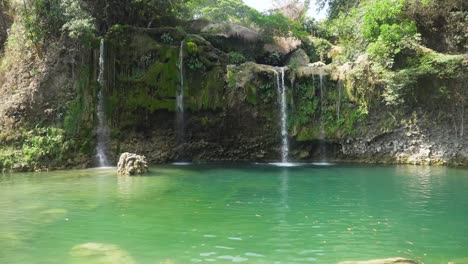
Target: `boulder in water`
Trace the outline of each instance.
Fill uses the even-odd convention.
[[[128,176],[146,173],[148,169],[146,158],[145,156],[139,155],[132,153],[124,152],[126,153],[121,154],[117,167],[118,169],[118,174]]]
[[[365,261],[346,261],[340,262],[337,264],[417,264],[417,262],[413,260],[397,257],[396,258],[378,259],[371,260]]]

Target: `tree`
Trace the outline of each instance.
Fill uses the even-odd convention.
[[[352,9],[352,8],[356,7],[360,4],[361,0],[317,0],[317,3],[319,7],[319,10],[324,10],[322,9],[327,8],[328,18],[333,19],[338,17],[340,13],[346,13]]]
[[[310,6],[310,0],[306,0],[302,1],[298,0],[273,0],[273,3],[277,10],[286,17],[294,21],[302,22],[306,19],[306,14]]]
[[[9,12],[10,6],[9,1],[5,0],[0,0],[0,54],[2,53],[3,47],[4,44],[7,38],[7,31],[11,24],[11,18],[8,12]]]
[[[188,2],[187,6],[191,12],[191,17],[197,19],[202,18],[214,21],[223,22],[231,22],[236,23],[247,24],[251,23],[251,16],[254,10],[248,6],[244,4],[242,0],[192,0]]]

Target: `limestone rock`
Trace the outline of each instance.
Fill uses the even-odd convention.
[[[300,49],[298,49],[292,53],[287,62],[287,65],[303,66],[307,66],[310,62],[310,60],[308,56],[304,50]]]
[[[272,44],[266,44],[264,45],[264,49],[269,52],[271,52],[275,51],[285,55],[294,50],[298,48],[302,44],[301,40],[298,39],[293,37],[274,37],[273,42]]]
[[[260,38],[260,33],[255,29],[248,28],[244,26],[236,24],[220,23],[210,23],[204,27],[201,31],[203,33],[208,33],[229,38],[236,38],[241,39],[247,42],[257,42]]]
[[[139,155],[132,153],[130,153],[126,152],[120,155],[119,161],[117,166],[119,175],[124,175],[128,176],[133,175],[147,173],[148,169],[146,158],[145,156]]]
[[[412,260],[398,257],[397,258],[377,259],[365,261],[346,261],[340,262],[337,264],[416,264],[418,263]]]

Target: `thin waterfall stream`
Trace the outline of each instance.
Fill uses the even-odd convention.
[[[320,114],[320,159],[323,163],[326,159],[326,152],[325,137],[326,137],[324,120],[325,104],[325,92],[326,94],[324,83],[324,78],[325,72],[324,74],[323,69],[319,69],[319,77],[320,97],[320,109],[321,107]]]
[[[287,102],[286,98],[285,75],[285,68],[281,66],[281,83],[280,78],[278,72],[275,71],[275,73],[277,84],[278,94],[280,101],[280,108],[281,116],[280,114],[281,132],[282,143],[281,146],[281,163],[288,163],[289,151],[289,144],[287,126]]]
[[[110,165],[107,155],[107,148],[110,136],[110,131],[106,123],[104,101],[104,95],[103,91],[105,86],[104,72],[105,64],[105,43],[104,39],[101,39],[100,46],[99,64],[99,68],[98,83],[100,84],[100,88],[98,94],[97,108],[97,112],[98,124],[96,134],[97,134],[96,155],[96,159],[98,163],[99,167],[106,167]]]
[[[184,54],[183,49],[185,45],[185,40],[183,40],[180,45],[179,56],[179,70],[180,86],[178,92],[177,90],[176,99],[176,126],[177,140],[177,144],[180,144],[184,143],[184,70],[183,72],[184,66],[183,64],[184,62],[183,58]]]
[[[337,86],[338,94],[338,99],[336,109],[337,107],[337,122],[339,122],[340,116],[341,100],[343,87],[343,83],[342,80],[338,80]]]

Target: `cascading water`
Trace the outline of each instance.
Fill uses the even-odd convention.
[[[184,87],[183,56],[184,56],[183,49],[185,44],[185,40],[184,39],[181,43],[179,53],[179,70],[180,86],[176,96],[176,108],[177,114],[176,119],[176,128],[177,138],[178,144],[182,144],[184,140]]]
[[[107,145],[109,141],[109,129],[105,121],[105,110],[104,105],[103,90],[105,85],[104,74],[104,69],[105,61],[104,57],[105,47],[104,39],[101,39],[100,47],[99,66],[99,70],[98,81],[101,86],[98,95],[98,99],[97,112],[98,124],[96,134],[97,132],[96,157],[99,167],[105,167],[110,165],[107,156]]]
[[[340,116],[341,100],[343,87],[343,83],[342,80],[338,80],[337,86],[338,92],[337,110],[337,120],[339,123]]]
[[[288,163],[289,150],[289,146],[287,126],[287,104],[286,99],[285,74],[285,67],[280,68],[281,72],[281,84],[280,79],[278,72],[275,71],[275,74],[277,82],[278,95],[280,99],[280,105],[281,115],[280,119],[281,123],[281,135],[282,139],[281,152],[281,163]]]
[[[324,75],[323,69],[319,69],[319,77],[320,97],[321,104],[320,119],[320,158],[322,162],[325,161],[326,157],[325,133],[324,121],[325,101],[325,92],[326,94],[324,83]]]

